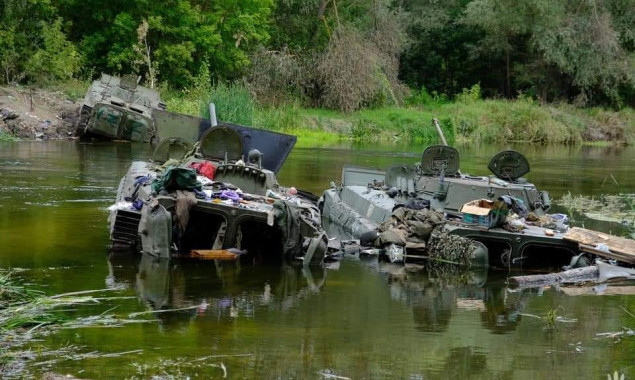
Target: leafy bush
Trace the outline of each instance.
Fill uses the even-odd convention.
[[[463,88],[462,92],[456,95],[456,101],[462,103],[469,103],[477,101],[481,99],[481,89],[480,84],[476,83],[478,84],[473,85],[470,89]]]
[[[418,90],[412,91],[411,95],[405,99],[406,105],[413,106],[425,106],[430,104],[433,102],[433,98],[428,92],[424,86],[420,86],[422,87]]]
[[[410,95],[405,100],[405,104],[411,106],[419,107],[428,106],[436,106],[448,103],[449,100],[446,94],[440,94],[436,91],[428,92],[424,85],[418,90],[412,91]]]

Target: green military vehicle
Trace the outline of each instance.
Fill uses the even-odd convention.
[[[494,156],[488,166],[493,176],[475,176],[459,171],[459,151],[452,147],[443,145],[436,145],[425,148],[420,162],[413,165],[398,165],[382,171],[350,167],[343,168],[341,185],[332,184],[332,188],[324,192],[320,204],[328,233],[333,234],[333,227],[346,237],[359,238],[392,218],[394,210],[402,206],[409,208],[424,208],[444,213],[447,222],[444,226],[444,232],[482,242],[489,252],[489,258],[476,264],[508,267],[513,266],[559,266],[567,264],[579,251],[577,243],[564,239],[568,226],[556,219],[562,214],[547,215],[551,203],[548,192],[539,190],[522,176],[529,172],[529,163],[523,155],[511,150],[503,151]],[[506,198],[523,207],[523,214],[531,214],[535,219],[547,221],[548,226],[527,222],[523,219],[517,222],[518,230],[511,230],[502,224],[508,219],[495,205],[500,198]]]
[[[137,85],[137,78],[133,75],[126,75],[120,78],[106,74],[102,74],[99,80],[94,81],[87,92],[80,108],[79,115],[75,128],[76,136],[82,138],[94,138],[114,140],[125,140],[137,142],[151,142],[155,136],[155,129],[152,114],[153,110],[165,110],[165,104],[161,101],[158,91]]]
[[[217,123],[213,109],[211,120],[164,111],[156,111],[153,116],[156,124],[156,138],[159,142],[155,148],[152,161],[134,161],[120,183],[115,204],[110,209],[110,237],[112,250],[133,250],[164,259],[174,257],[202,258],[207,254],[220,254],[251,262],[274,262],[282,259],[307,265],[321,265],[327,250],[328,239],[321,227],[320,215],[315,199],[298,189],[282,187],[275,177],[296,143],[295,136],[229,123]]]

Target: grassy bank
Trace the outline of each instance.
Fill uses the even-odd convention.
[[[285,117],[292,120],[288,124],[299,130],[328,132],[346,138],[376,140],[412,140],[424,142],[438,141],[438,137],[431,121],[433,117],[439,118],[447,141],[501,143],[519,141],[537,143],[556,143],[563,144],[615,142],[624,143],[632,143],[635,139],[635,113],[632,108],[615,112],[598,108],[582,109],[567,105],[542,105],[525,100],[479,100],[468,103],[457,102],[423,107],[391,107],[369,110],[363,110],[348,114],[316,109],[289,109]],[[277,112],[285,114],[284,109]]]
[[[202,89],[196,89],[188,93],[164,93],[163,97],[171,111],[208,116],[204,104],[211,101],[217,104],[217,113],[220,120],[230,121],[298,135],[301,141],[335,141],[339,139],[372,140],[411,140],[423,142],[434,142],[439,140],[432,123],[432,117],[438,118],[448,142],[517,142],[572,144],[583,143],[632,143],[635,139],[635,112],[631,107],[616,111],[599,108],[579,108],[565,104],[552,104],[544,105],[527,98],[511,100],[482,100],[468,92],[453,102],[436,99],[420,102],[411,102],[408,106],[365,109],[350,113],[345,113],[323,109],[308,109],[295,104],[272,107],[257,106],[244,86],[218,86]]]
[[[591,144],[624,143],[629,144],[635,142],[635,112],[631,107],[616,111],[599,108],[580,108],[565,104],[542,104],[526,97],[510,100],[493,99],[481,100],[478,86],[465,91],[453,101],[448,101],[445,96],[429,95],[423,90],[406,99],[406,105],[400,107],[392,106],[373,109],[364,109],[350,113],[314,108],[303,108],[299,102],[272,107],[258,105],[245,85],[231,85],[219,84],[214,86],[204,85],[181,91],[159,88],[162,98],[167,104],[168,110],[192,115],[208,117],[207,103],[213,101],[216,105],[219,120],[255,126],[275,131],[299,135],[299,144],[307,146],[344,139],[360,140],[411,141],[431,143],[440,141],[432,124],[432,117],[438,118],[448,141],[458,143],[468,142],[501,143],[520,141],[535,143],[574,144],[584,143]],[[57,93],[63,93],[66,98],[77,103],[81,101],[90,83],[86,81],[72,80],[63,82],[48,84],[45,89]],[[0,141],[14,139],[7,132],[0,128]],[[196,83],[210,83],[203,78]]]

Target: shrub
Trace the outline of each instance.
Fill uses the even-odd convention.
[[[476,83],[478,84],[473,85],[470,89],[463,88],[462,92],[456,95],[456,101],[463,103],[471,103],[477,101],[481,99],[481,91],[480,84]]]
[[[302,75],[306,71],[301,69],[300,58],[293,54],[285,48],[279,51],[266,50],[263,46],[251,56],[252,65],[248,81],[250,88],[259,104],[264,105],[279,105],[302,97],[302,86],[305,81]]]
[[[232,84],[218,83],[211,87],[209,93],[203,97],[203,102],[201,105],[203,118],[209,118],[209,103],[215,103],[217,119],[224,122],[246,125],[254,125],[255,102],[245,84]]]
[[[376,40],[364,38],[359,32],[353,29],[340,28],[335,32],[323,54],[317,59],[316,72],[316,82],[319,89],[318,97],[320,105],[329,108],[349,112],[365,107],[377,107],[389,104],[398,106],[403,91],[399,85],[396,77],[395,60],[390,50],[382,50]]]

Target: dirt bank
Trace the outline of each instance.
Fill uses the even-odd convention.
[[[0,138],[4,134],[23,139],[45,140],[50,139],[73,139],[73,127],[78,111],[78,104],[68,99],[63,93],[16,86],[5,86],[0,88]]]

